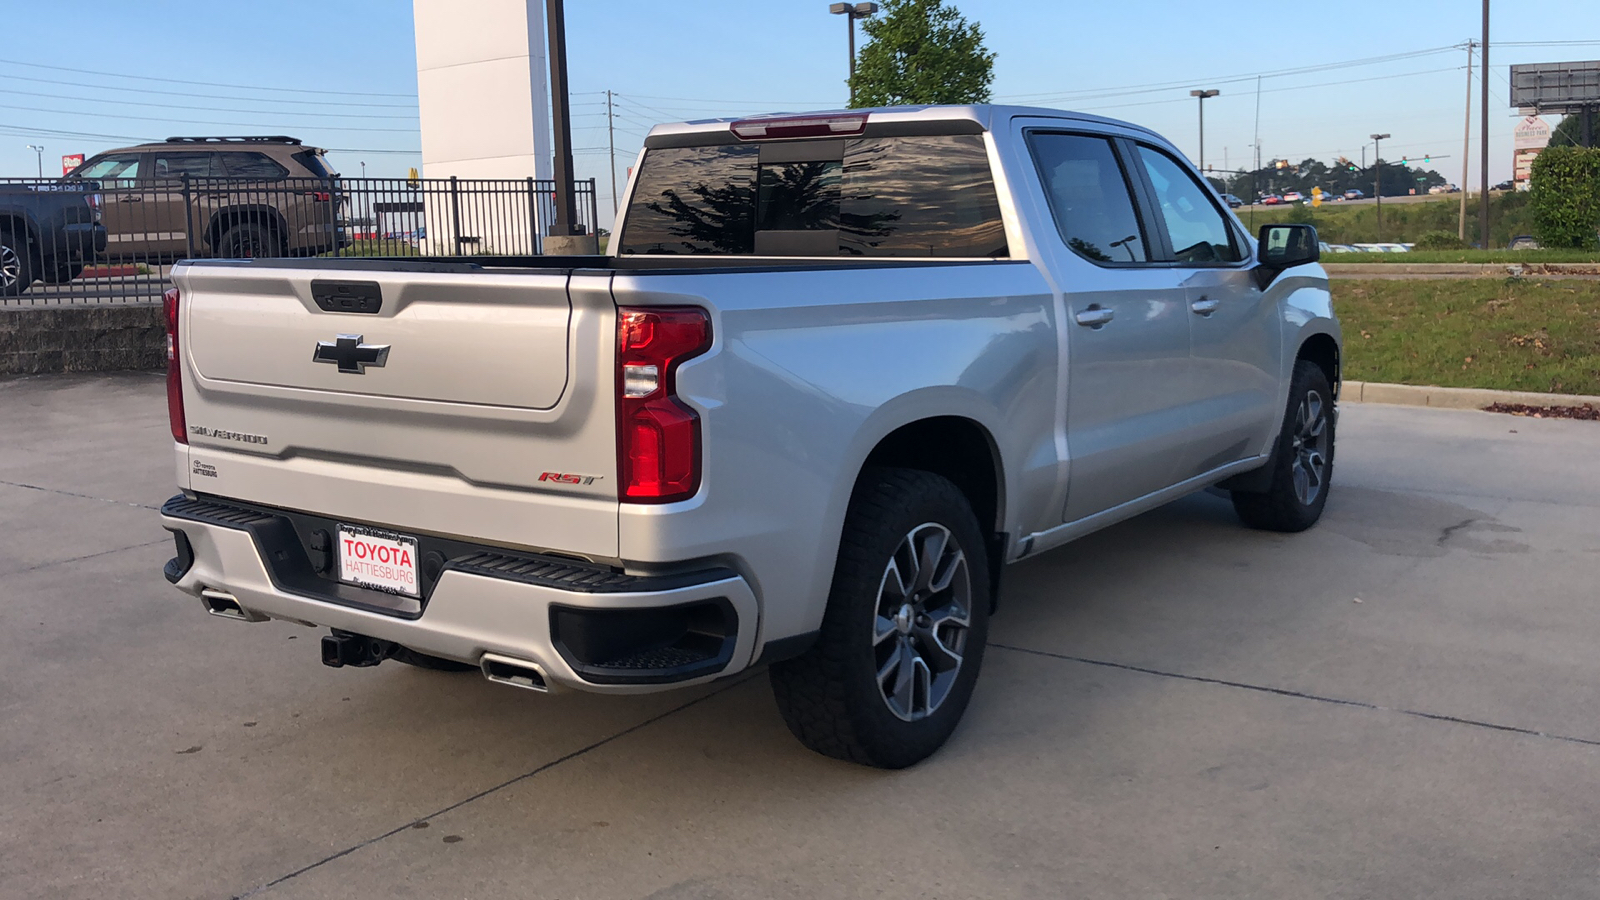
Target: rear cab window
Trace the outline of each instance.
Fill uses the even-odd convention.
[[[860,137],[649,149],[642,163],[618,248],[622,254],[708,254],[804,257],[1005,258],[1009,254],[998,198],[982,134],[874,135]]]

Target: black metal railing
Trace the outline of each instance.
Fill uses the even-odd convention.
[[[157,303],[168,285],[171,266],[181,259],[334,256],[450,258],[459,256],[538,255],[554,219],[554,181],[529,179],[393,179],[308,178],[271,181],[182,177],[165,181],[77,181],[70,179],[0,178],[0,305]],[[576,182],[580,227],[593,234],[598,223],[595,181]]]

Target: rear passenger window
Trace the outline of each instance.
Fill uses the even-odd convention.
[[[154,178],[164,180],[176,180],[186,176],[193,178],[204,178],[222,175],[220,167],[216,165],[215,155],[210,153],[157,153],[154,158]]]
[[[263,154],[252,152],[231,152],[222,155],[225,162],[226,172],[229,177],[257,180],[280,180],[288,173],[286,169]]]
[[[1038,132],[1030,135],[1030,144],[1058,230],[1069,248],[1083,257],[1097,263],[1134,263],[1150,261],[1150,251],[1133,201],[1129,183],[1108,139],[1082,135]]]
[[[793,256],[940,257],[1005,257],[1008,252],[998,199],[981,135],[942,135],[655,149],[646,154],[627,216],[620,252],[631,254],[751,254]]]
[[[1152,184],[1174,255],[1179,262],[1200,264],[1238,262],[1242,256],[1232,228],[1205,188],[1180,164],[1165,152],[1140,144],[1138,152]]]

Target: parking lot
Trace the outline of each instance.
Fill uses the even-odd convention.
[[[361,671],[320,666],[315,631],[279,622],[250,626],[211,617],[160,578],[172,546],[154,511],[174,490],[161,377],[129,375],[0,381],[0,896],[9,898],[444,897],[653,898],[970,897],[1600,897],[1600,470],[1600,425],[1365,404],[1345,407],[1333,494],[1323,524],[1298,537],[1243,530],[1223,498],[1196,496],[1010,569],[975,701],[950,745],[926,763],[898,773],[864,769],[809,754],[783,728],[760,672],[692,691],[633,698],[534,694],[392,663]]]

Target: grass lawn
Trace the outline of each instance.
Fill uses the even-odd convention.
[[[1322,262],[1327,264],[1364,263],[1418,264],[1423,263],[1519,263],[1525,264],[1548,263],[1592,263],[1600,267],[1600,252],[1577,250],[1530,250],[1526,251],[1492,250],[1469,250],[1412,251],[1405,253],[1329,253],[1322,255]]]
[[[1600,395],[1600,282],[1579,280],[1495,279],[1403,281],[1344,279],[1331,279],[1335,308],[1343,324],[1345,352],[1344,377],[1360,381]]]

